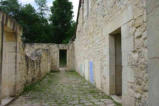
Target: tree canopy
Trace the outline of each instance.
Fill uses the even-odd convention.
[[[20,3],[19,5],[18,0],[4,0],[2,1],[1,1],[0,5],[0,9],[6,13],[11,16],[16,17],[16,15],[18,15],[20,7]]]
[[[66,40],[70,38],[72,34],[72,27],[74,27],[74,24],[72,20],[73,16],[73,12],[72,7],[73,9],[72,3],[67,0],[55,0],[53,3],[53,7],[52,5],[51,10],[52,14],[50,19],[52,26],[53,33],[54,37],[55,40],[56,38],[56,43],[62,43],[67,42]]]
[[[74,33],[75,29],[75,23],[72,19],[73,15],[72,7],[72,3],[67,0],[55,0],[53,1],[53,5],[51,8],[50,17],[48,17],[46,16],[48,9],[46,0],[35,0],[36,3],[38,7],[38,10],[37,10],[30,4],[22,5],[17,1],[19,0],[2,0],[4,1],[0,2],[0,10],[6,13],[16,19],[19,24],[24,28],[22,37],[24,42],[31,43],[68,43],[69,41],[72,37]]]

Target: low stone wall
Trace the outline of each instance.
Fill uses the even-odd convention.
[[[26,44],[25,47],[28,52],[29,52],[40,49],[48,49],[49,55],[50,60],[51,70],[60,70],[61,68],[59,64],[59,51],[62,50],[67,50],[67,63],[66,67],[65,67],[62,69],[69,70],[73,70],[74,68],[74,45],[72,44],[65,44],[67,45],[63,44],[46,44],[38,43],[35,43],[31,44]]]
[[[50,53],[48,49],[37,49],[30,51],[30,49],[28,48],[22,49],[21,47],[21,53],[19,55],[21,58],[18,65],[17,69],[15,73],[9,71],[4,73],[6,74],[4,75],[8,76],[7,78],[3,77],[2,84],[2,98],[10,97],[18,95],[23,91],[24,87],[30,85],[30,84],[35,82],[41,79],[48,73],[51,71],[50,62]],[[15,87],[13,88],[8,88],[8,86],[10,86],[12,85]],[[12,81],[11,82],[11,78],[12,80],[14,75],[14,80]],[[11,59],[10,61],[12,61]],[[7,80],[4,80],[5,79]],[[13,91],[15,92],[12,92]]]
[[[51,69],[50,68],[50,59],[49,55],[50,57],[49,50],[47,49],[37,49],[33,51],[30,53],[29,54],[25,48],[26,52],[25,56],[26,70],[26,84],[29,84],[36,81],[41,79],[43,77],[48,73],[49,73]]]

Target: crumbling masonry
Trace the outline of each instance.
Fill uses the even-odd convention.
[[[158,43],[159,39],[159,1],[157,0],[80,0],[77,22],[76,38],[67,45],[47,44],[23,44],[21,40],[22,28],[12,19],[2,12],[0,14],[0,20],[1,24],[0,29],[0,48],[1,54],[0,58],[1,66],[1,96],[2,98],[15,96],[21,93],[24,87],[40,79],[52,70],[75,70],[81,74],[82,76],[108,95],[113,97],[115,96],[121,98],[123,106],[158,106],[159,102],[159,91],[158,93],[159,83],[159,47]],[[66,58],[67,62],[65,67],[60,67],[60,50],[65,50],[67,55]]]

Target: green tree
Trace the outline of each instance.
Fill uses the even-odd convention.
[[[66,43],[64,44],[69,43],[70,39],[71,40],[75,33],[76,29],[76,22],[73,21],[71,24],[71,28],[70,29],[67,33],[68,37],[67,35],[66,37],[63,41],[62,43]]]
[[[4,0],[0,2],[0,10],[6,13],[15,18],[16,18],[20,10],[20,6],[18,2],[18,0]]]
[[[21,6],[18,2],[18,0],[5,0],[1,2],[0,3],[0,10],[8,14],[17,20],[17,21],[23,28],[23,33],[22,37],[24,42],[41,43],[46,43],[51,42],[50,37],[51,33],[51,29],[49,23],[48,25],[48,20],[44,17],[43,17],[39,14],[38,14],[32,5],[28,4],[24,6]]]
[[[73,22],[72,20],[73,16],[73,12],[72,8],[73,8],[71,1],[70,3],[69,0],[55,0],[53,3],[53,7],[52,5],[51,10],[52,14],[50,19],[52,27],[53,34],[52,38],[54,41],[54,43],[65,43],[69,36],[72,36],[70,32],[71,32],[72,28],[72,24]]]
[[[23,31],[23,40],[26,42],[36,42],[39,40],[37,40],[41,32],[38,31],[40,31],[40,27],[39,22],[40,24],[40,19],[34,8],[33,9],[32,5],[28,4],[23,7],[22,8],[19,14],[18,18],[19,22],[22,26],[24,30]]]
[[[25,42],[40,43],[49,43],[50,41],[50,37],[51,33],[49,32],[51,32],[50,25],[48,23],[47,19],[44,19],[46,18],[40,16],[40,15],[36,13],[36,10],[31,6],[33,5],[27,4],[29,5],[25,5],[21,10],[21,14],[19,14],[19,19],[17,20],[21,20],[20,23],[23,27],[25,29],[23,34],[23,38]]]
[[[68,43],[70,39],[71,39],[75,29],[75,24],[72,20],[73,15],[72,14],[72,3],[67,0],[55,0],[54,5],[51,9],[53,14],[51,15],[50,22],[48,22],[48,19],[44,15],[46,4],[46,0],[36,0],[36,2],[38,5],[40,10],[40,14],[35,10],[33,6],[29,4],[23,6],[17,2],[19,1],[17,0],[4,0],[0,2],[0,10],[3,11],[11,16],[16,19],[19,24],[23,27],[23,40],[24,42],[33,43]]]

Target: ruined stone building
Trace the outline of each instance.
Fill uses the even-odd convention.
[[[13,99],[15,97],[16,97],[23,92],[24,87],[29,85],[43,78],[48,73],[51,71],[58,70],[73,70],[75,65],[74,64],[74,51],[73,44],[63,45],[64,44],[59,45],[55,44],[23,44],[21,37],[22,35],[23,30],[21,26],[13,19],[9,16],[2,12],[0,12],[0,49],[0,99],[4,105],[7,101],[7,103]],[[62,51],[62,53],[64,52],[66,64],[63,65],[65,66],[60,66],[61,62],[60,61],[60,55]]]
[[[158,43],[159,39],[159,0],[80,0],[77,22],[76,38],[67,45],[47,44],[23,44],[21,40],[22,28],[12,19],[4,13],[0,12],[0,20],[1,24],[0,29],[0,57],[1,79],[0,83],[1,89],[1,98],[3,99],[7,97],[14,97],[20,94],[25,86],[30,84],[40,79],[52,70],[75,70],[80,73],[83,77],[109,96],[115,95],[121,99],[123,106],[159,106],[159,94],[158,90],[159,86],[159,47]],[[61,67],[60,56],[65,54],[65,65]]]

